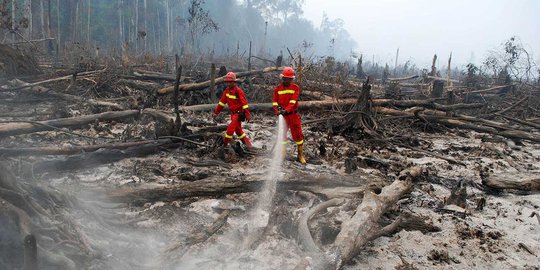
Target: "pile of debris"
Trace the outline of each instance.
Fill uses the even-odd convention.
[[[301,69],[298,78],[303,90],[300,105],[306,137],[306,167],[287,158],[284,164],[285,175],[277,184],[277,194],[267,223],[257,239],[248,239],[242,227],[264,183],[275,122],[272,112],[271,93],[282,67],[264,67],[236,72],[255,118],[245,126],[258,150],[250,151],[235,143],[231,149],[218,146],[227,120],[212,121],[209,113],[214,109],[224,81],[224,68],[192,66],[181,67],[177,62],[174,74],[132,67],[101,66],[96,70],[48,71],[47,76],[4,81],[0,89],[0,197],[4,203],[0,218],[6,226],[0,232],[1,244],[0,268],[23,268],[39,263],[42,268],[110,268],[125,269],[234,267],[241,263],[263,269],[291,268],[300,269],[359,269],[375,265],[385,268],[413,269],[441,264],[460,264],[465,268],[492,264],[491,254],[508,267],[533,268],[539,242],[525,236],[514,237],[512,230],[517,227],[539,236],[540,226],[534,219],[540,203],[540,150],[540,103],[536,97],[538,86],[523,84],[491,86],[483,90],[462,88],[457,80],[443,87],[444,98],[429,94],[449,80],[436,77],[424,78],[417,90],[387,98],[388,88],[397,89],[405,79],[390,79],[386,85],[350,78],[337,82],[325,81],[317,66]],[[523,199],[505,194],[525,194]],[[222,250],[241,250],[227,254]]]

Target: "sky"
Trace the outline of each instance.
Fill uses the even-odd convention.
[[[462,66],[471,61],[478,64],[484,60],[490,50],[495,50],[505,41],[514,36],[519,37],[526,50],[533,55],[533,59],[540,65],[540,0],[371,0],[305,0],[304,17],[312,21],[318,27],[325,11],[330,19],[339,18],[344,19],[345,27],[358,44],[357,51],[363,54],[365,59],[370,60],[374,57],[375,61],[393,66],[397,48],[399,48],[399,63],[411,60],[420,67],[430,66],[434,53],[439,57],[438,66],[445,66],[452,51],[452,65]]]

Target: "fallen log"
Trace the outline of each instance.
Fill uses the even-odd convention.
[[[113,202],[126,203],[133,203],[139,205],[149,202],[164,201],[171,201],[193,197],[213,197],[231,194],[253,192],[257,192],[261,190],[264,184],[265,180],[229,180],[220,178],[218,179],[204,180],[193,182],[180,183],[172,185],[130,188],[122,188],[108,192],[107,199]],[[384,185],[384,180],[370,177],[369,184],[367,180],[359,181],[358,177],[338,180],[333,177],[321,177],[314,179],[310,179],[303,177],[298,180],[295,179],[277,182],[277,190],[301,190],[323,195],[330,198],[356,197],[368,190],[376,190]]]
[[[411,190],[413,183],[412,179],[420,176],[424,171],[418,167],[412,167],[401,172],[399,177],[391,184],[383,188],[379,195],[369,191],[365,192],[362,202],[357,208],[354,215],[348,220],[346,220],[342,223],[341,230],[337,236],[331,251],[331,258],[335,260],[332,263],[336,266],[332,269],[339,269],[354,258],[359,251],[381,231],[381,227],[378,222],[382,215],[392,206],[405,194]]]
[[[347,100],[331,101],[306,101],[298,102],[299,106],[299,109],[305,109],[326,107],[330,107],[336,105],[351,105],[355,103],[357,99],[345,99]],[[199,105],[187,106],[180,107],[181,110],[187,112],[192,112],[209,111],[213,110],[216,106],[216,104],[203,104]],[[259,111],[266,110],[271,111],[273,107],[272,103],[250,103],[249,106],[250,111]]]
[[[148,82],[137,80],[123,79],[121,79],[116,82],[119,84],[121,84],[126,85],[130,87],[140,89],[152,91],[156,91],[159,87],[160,85],[156,83]]]
[[[86,98],[78,96],[68,94],[60,93],[52,91],[48,91],[47,94],[48,95],[61,99],[68,101],[75,102],[87,103],[95,106],[104,107],[109,107],[113,109],[120,110],[125,110],[125,108],[119,104],[107,101],[103,101],[90,98]]]
[[[124,110],[124,108],[119,104],[107,101],[102,101],[69,94],[61,93],[57,92],[41,86],[34,86],[29,89],[20,89],[22,90],[26,90],[26,92],[30,92],[33,94],[39,94],[46,93],[47,96],[53,97],[64,100],[68,101],[75,102],[87,103],[95,106],[99,106],[108,107],[118,110]],[[14,80],[13,85],[18,86],[26,86],[30,84],[20,80]]]
[[[301,243],[305,251],[309,253],[313,253],[317,254],[322,252],[317,246],[314,241],[309,228],[308,223],[312,216],[330,207],[337,206],[343,203],[345,201],[339,198],[335,198],[324,202],[314,207],[305,213],[300,219],[298,229],[298,236]]]
[[[138,116],[142,112],[138,110],[127,110],[121,111],[106,112],[98,114],[88,115],[76,117],[55,119],[43,121],[25,121],[21,120],[17,121],[0,121],[0,137],[25,134],[42,131],[58,129],[64,127],[76,128],[95,122],[112,121],[116,121]],[[144,109],[141,114],[148,115],[158,120],[166,122],[174,121],[174,117],[171,115],[163,111],[152,109]]]
[[[447,82],[446,81],[454,83],[460,83],[460,81],[458,80],[451,79],[439,77],[433,76],[427,75],[429,76],[425,76],[429,79],[431,79],[437,81],[443,81]]]
[[[426,88],[430,87],[431,84],[429,83],[399,83],[399,86],[403,88],[402,89],[402,91],[403,93],[405,89],[403,89],[404,88],[414,88],[414,90],[416,90],[420,88]]]
[[[523,131],[518,130],[514,130],[508,129],[499,131],[495,128],[477,125],[465,122],[466,120],[462,119],[458,119],[441,116],[437,116],[425,114],[417,114],[428,121],[439,123],[448,126],[474,130],[480,132],[488,133],[501,136],[508,138],[515,139],[520,139],[529,140],[535,142],[540,142],[540,136],[535,134]],[[382,107],[376,107],[375,110],[379,113],[400,116],[417,117],[414,113],[402,111],[394,109]]]
[[[527,121],[512,117],[504,115],[498,115],[504,118],[518,123],[524,125],[536,128],[536,129],[540,129],[540,124],[532,123],[534,122]]]
[[[211,83],[211,79],[203,82],[197,83],[185,84],[179,85],[179,91],[184,91],[201,90],[210,87]],[[248,71],[244,72],[240,72],[236,73],[236,77],[239,78],[248,76],[259,75],[270,72],[280,71],[284,68],[280,67],[268,67],[261,70]],[[168,86],[158,90],[158,94],[162,95],[169,94],[174,92],[174,86]],[[225,75],[221,77],[217,78],[214,81],[215,84],[223,84],[225,79]]]
[[[156,141],[156,142],[128,148],[124,150],[116,149],[103,149],[100,151],[75,155],[64,158],[51,160],[47,160],[34,163],[29,172],[33,174],[39,173],[54,172],[52,173],[66,171],[91,168],[104,164],[116,162],[126,158],[139,157],[145,156],[158,153],[165,147],[173,147],[176,145],[169,140]]]
[[[388,80],[393,81],[403,81],[408,80],[415,79],[419,77],[418,75],[414,75],[412,76],[400,78],[388,78]]]
[[[369,191],[365,192],[361,204],[357,207],[354,215],[349,219],[344,221],[341,226],[341,230],[337,236],[330,253],[331,262],[334,266],[333,269],[339,269],[345,264],[352,260],[364,246],[376,236],[380,234],[381,228],[378,222],[382,215],[404,195],[410,191],[412,187],[412,179],[421,175],[423,171],[418,167],[412,167],[401,172],[399,177],[390,185],[383,188],[379,195]]]
[[[461,120],[472,122],[481,123],[490,127],[491,127],[503,130],[516,129],[518,129],[512,127],[507,124],[498,122],[470,116],[458,114],[454,115],[454,118]]]
[[[49,83],[72,79],[73,75],[67,75],[69,76],[65,76],[41,81],[32,83],[26,83],[26,84],[15,87],[7,88],[0,88],[0,92],[7,91],[13,91],[26,88],[29,88]],[[83,72],[77,74],[77,77],[80,78],[85,76],[92,75],[106,71],[106,69],[102,69],[102,70]]]
[[[334,98],[330,96],[326,95],[322,92],[313,91],[303,90],[302,93],[303,96],[307,96],[313,99],[318,100],[326,100],[330,101],[335,99]]]
[[[496,190],[504,190],[510,192],[517,191],[521,191],[536,192],[540,191],[540,175],[537,171],[536,175],[532,175],[500,174],[493,174],[481,180],[483,185]]]
[[[443,111],[452,111],[462,109],[480,108],[485,105],[482,103],[461,104],[445,105],[436,103],[432,100],[405,100],[383,99],[373,99],[371,103],[375,106],[386,106],[407,107],[422,106],[427,108],[431,108]],[[334,99],[330,100],[303,101],[299,102],[298,101],[299,109],[319,109],[323,107],[327,107],[349,105],[354,105],[359,99],[339,99],[337,100]],[[215,109],[216,104],[203,104],[199,105],[187,106],[180,107],[181,111],[189,112],[210,111]],[[273,108],[272,103],[251,103],[249,106],[250,111],[270,110]]]
[[[527,96],[518,101],[512,105],[502,110],[495,113],[495,114],[499,114],[502,115],[507,112],[513,109],[529,99],[529,97]]]
[[[470,91],[466,92],[468,91],[464,90],[465,94],[483,93],[497,90],[512,86],[514,85],[504,85],[502,86],[498,86],[485,89]]]
[[[120,111],[108,112],[97,114],[68,118],[63,118],[43,121],[39,121],[34,123],[26,122],[18,122],[0,123],[0,138],[3,137],[15,135],[25,134],[42,131],[51,130],[51,126],[59,128],[62,127],[80,127],[97,121],[101,122],[106,121],[120,120],[130,118],[139,115],[139,110],[127,110],[125,111]]]
[[[149,80],[162,80],[167,81],[174,82],[176,78],[175,74],[168,74],[155,72],[142,70],[137,70],[133,72],[133,76],[140,79]]]
[[[8,117],[15,118],[30,117],[38,115],[38,112],[35,110],[33,111],[27,111],[17,112],[13,111],[9,112],[0,112],[0,118]],[[51,112],[40,112],[39,114],[48,114]]]
[[[431,76],[429,75],[424,77],[427,77],[425,78],[431,79],[435,81],[451,82],[454,83],[460,83],[460,81],[456,80],[449,79],[447,78],[443,78],[435,76]]]
[[[92,152],[96,151],[100,149],[126,149],[131,147],[143,145],[157,143],[153,140],[143,140],[145,141],[127,142],[123,143],[101,144],[96,145],[68,146],[47,146],[43,147],[21,148],[12,148],[0,147],[0,156],[4,157],[23,156],[32,156],[55,155],[71,155]]]

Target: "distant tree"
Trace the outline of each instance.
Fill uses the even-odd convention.
[[[384,70],[383,69],[382,80],[383,85],[387,80],[389,77],[390,73],[388,64],[386,64]]]
[[[363,55],[360,55],[359,59],[358,59],[356,71],[356,77],[360,79],[361,79],[366,77],[366,73],[364,72],[362,64],[363,60]]]
[[[217,23],[213,20],[209,14],[209,12],[202,7],[206,1],[202,0],[190,0],[188,11],[188,23],[190,39],[191,48],[195,50],[199,48],[199,41],[201,36],[208,34],[214,31],[218,31],[219,27]]]
[[[412,65],[411,60],[407,60],[403,66],[402,70],[402,74],[407,75],[409,74],[409,70],[411,69],[410,67],[411,63]]]
[[[0,0],[0,30],[3,36],[0,42],[4,42],[6,38],[5,34],[11,33],[11,37],[13,41],[19,37],[21,37],[24,30],[29,28],[30,22],[25,12],[20,12],[24,15],[19,18],[16,16],[17,12],[21,8],[15,0],[11,0],[11,3],[7,0]]]
[[[533,79],[533,69],[536,65],[532,59],[528,51],[524,47],[518,37],[512,37],[504,42],[498,50],[492,51],[490,53],[483,63],[484,66],[493,71],[493,74],[496,78],[504,69],[508,72],[510,76],[520,81],[524,80],[527,81]]]
[[[323,16],[319,30],[322,35],[327,38],[329,37],[329,47],[330,53],[335,57],[343,58],[349,56],[350,49],[352,49],[355,45],[355,43],[348,32],[344,27],[344,21],[341,19],[330,19],[326,13],[323,13]]]
[[[302,8],[306,0],[299,0],[295,1],[287,0],[246,0],[246,4],[255,8],[260,11],[262,16],[272,24],[279,24],[286,23],[291,16],[298,17],[304,13]]]

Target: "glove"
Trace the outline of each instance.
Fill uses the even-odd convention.
[[[243,111],[239,113],[239,120],[240,122],[244,122],[246,119],[246,115],[245,111]]]
[[[278,106],[278,114],[283,115],[285,115],[285,111],[286,112],[283,108],[284,107]]]

